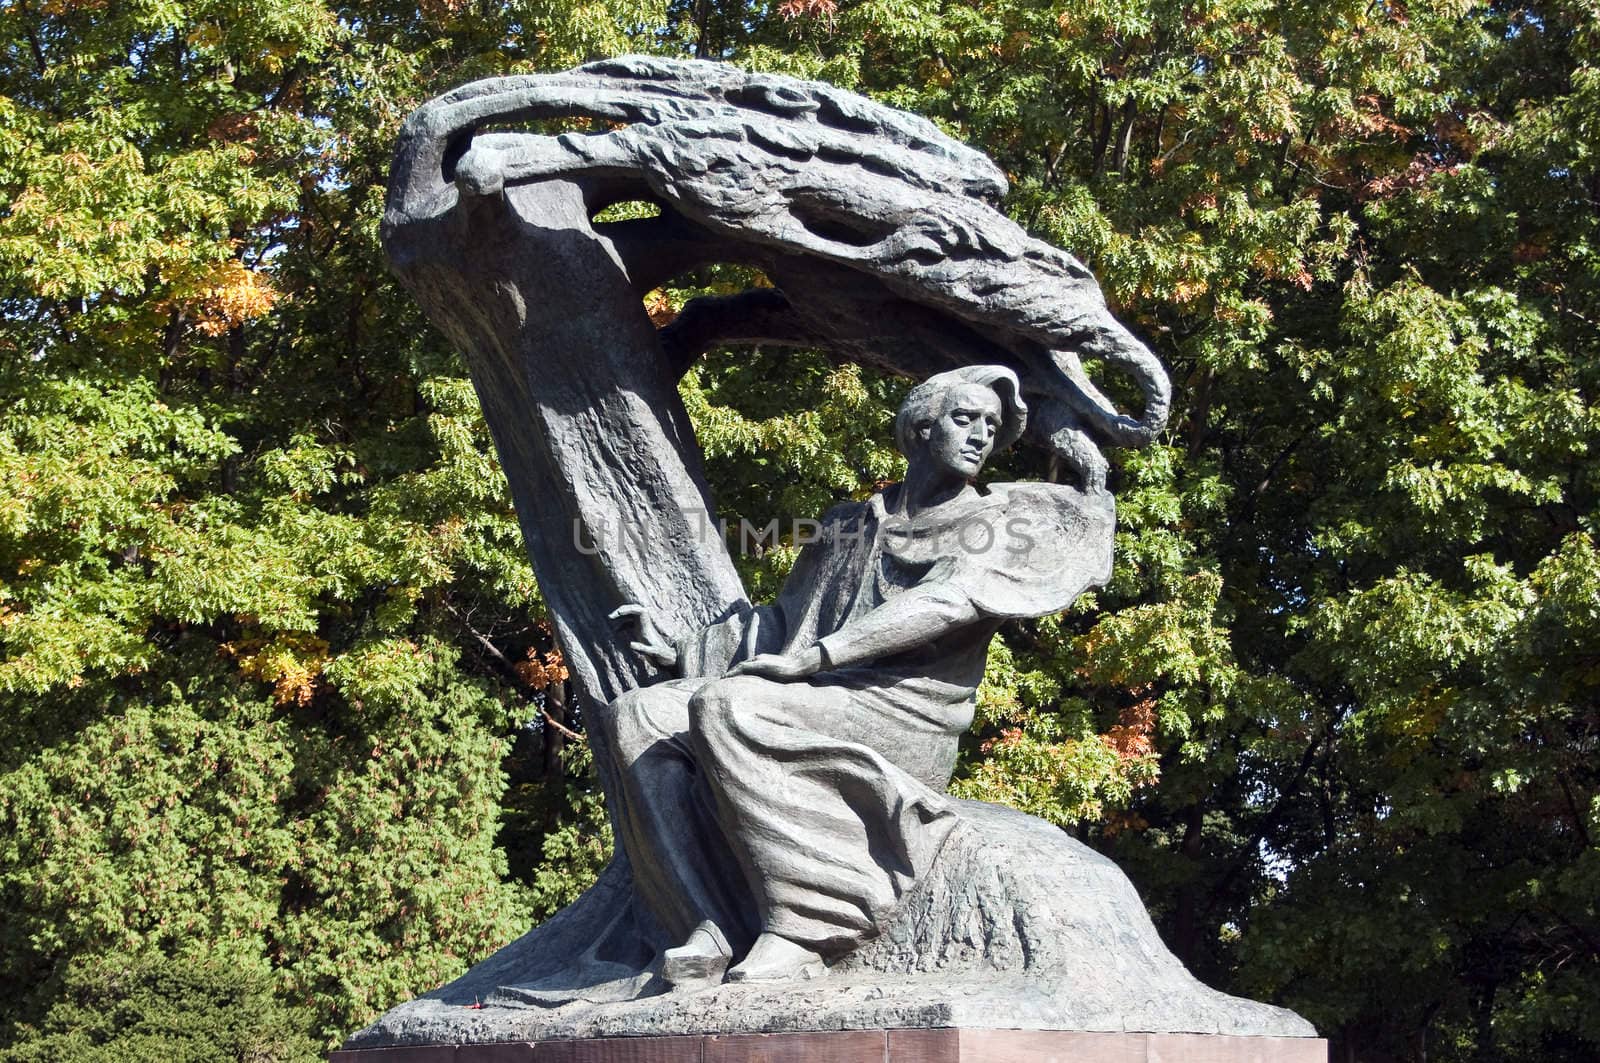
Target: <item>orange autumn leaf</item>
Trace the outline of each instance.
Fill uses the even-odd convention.
[[[247,321],[267,314],[277,303],[279,294],[265,274],[249,268],[236,260],[229,260],[215,266],[202,278],[186,301],[198,329],[206,335],[218,336]]]
[[[1124,761],[1146,757],[1154,751],[1153,736],[1157,720],[1155,698],[1146,696],[1124,708],[1120,714],[1118,724],[1112,727],[1101,739]]]
[[[569,677],[569,669],[565,666],[563,655],[559,649],[542,653],[531,647],[527,653],[527,660],[516,663],[513,667],[520,678],[535,690],[543,690],[551,684],[565,682]]]

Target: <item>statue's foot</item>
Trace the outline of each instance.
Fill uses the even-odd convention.
[[[826,974],[826,967],[820,955],[776,934],[762,932],[744,960],[727,972],[727,980],[731,982],[765,982],[820,978]]]
[[[718,926],[710,920],[699,924],[683,945],[663,951],[662,979],[676,990],[692,990],[710,987],[721,983],[731,960],[731,947]]]

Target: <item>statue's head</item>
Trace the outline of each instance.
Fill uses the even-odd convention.
[[[965,367],[934,375],[910,391],[898,410],[894,426],[896,446],[913,465],[931,461],[940,471],[969,479],[975,477],[991,454],[1014,443],[1024,432],[1028,410],[1020,395],[1020,384],[1015,372],[998,364]]]

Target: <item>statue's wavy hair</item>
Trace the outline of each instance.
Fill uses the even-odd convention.
[[[1002,424],[996,437],[993,453],[997,453],[1016,442],[1022,436],[1027,424],[1028,408],[1021,396],[1020,382],[1016,373],[1002,365],[978,365],[963,367],[934,375],[912,389],[906,396],[898,410],[894,425],[894,438],[897,449],[908,458],[913,458],[920,441],[918,435],[920,428],[931,423],[944,413],[945,396],[955,386],[969,383],[987,386],[1001,398],[1003,410]]]

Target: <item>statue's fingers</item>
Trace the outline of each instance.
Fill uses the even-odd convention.
[[[644,656],[664,665],[676,664],[677,656],[676,650],[653,642],[642,642],[636,641],[629,644],[632,649]]]
[[[608,620],[612,621],[639,616],[644,612],[643,608],[640,604],[630,603],[618,607],[608,614]]]
[[[654,644],[671,646],[672,641],[664,637],[660,628],[656,623],[652,615],[643,607],[639,606],[636,613],[630,614],[635,617],[641,634],[644,640]]]

